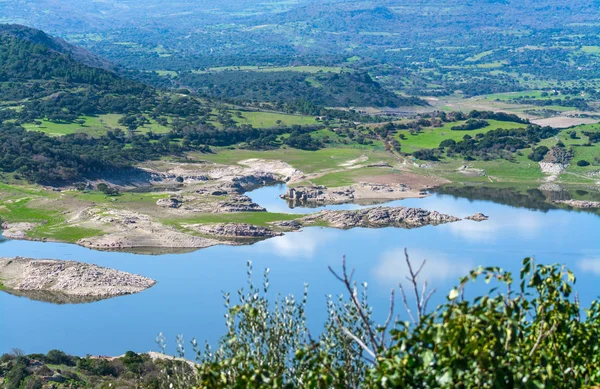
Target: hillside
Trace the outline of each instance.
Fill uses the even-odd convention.
[[[28,42],[34,45],[45,48],[51,52],[61,56],[68,57],[79,63],[92,67],[108,70],[114,70],[115,68],[109,61],[91,53],[89,51],[77,46],[68,43],[62,39],[50,36],[43,31],[16,24],[5,24],[0,26],[0,35],[5,39],[10,36],[20,42]]]

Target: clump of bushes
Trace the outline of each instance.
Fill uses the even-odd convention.
[[[466,131],[480,129],[489,126],[489,122],[485,120],[481,119],[468,119],[464,124],[456,126],[451,127],[451,130],[460,131]]]
[[[529,159],[535,162],[539,162],[543,160],[546,155],[549,151],[549,148],[545,146],[541,146],[537,147],[536,146],[528,156]]]
[[[581,167],[585,167],[590,165],[590,163],[586,160],[579,160],[578,162],[577,160],[577,165]]]

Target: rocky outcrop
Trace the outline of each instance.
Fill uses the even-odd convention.
[[[82,215],[82,218],[97,225],[109,226],[111,232],[106,234],[82,239],[77,242],[81,246],[95,249],[110,250],[126,250],[150,248],[171,248],[175,249],[204,248],[223,243],[219,241],[191,235],[182,232],[154,221],[148,216],[137,212],[122,210],[106,210],[95,208],[86,210],[86,215]]]
[[[600,209],[600,202],[591,201],[579,200],[555,200],[554,203],[563,204],[564,204],[568,205],[574,208],[583,209],[593,209],[597,208]]]
[[[154,280],[141,276],[88,264],[72,261],[64,261],[43,259],[39,260],[17,257],[15,258],[0,258],[0,277],[3,289],[8,292],[48,301],[68,303],[75,302],[93,301],[140,292],[155,285]],[[52,298],[45,299],[45,293]]]
[[[271,225],[280,229],[291,231],[296,231],[303,227],[302,223],[297,220],[285,220],[283,221],[279,221],[268,223]]]
[[[29,223],[9,223],[5,222],[1,224],[3,230],[2,235],[4,238],[11,239],[17,239],[21,240],[28,239],[27,232],[34,228],[39,224]]]
[[[240,188],[240,193],[241,193],[264,186],[271,185],[282,181],[278,175],[268,172],[261,171],[257,171],[250,174],[239,176],[232,178],[231,182],[233,187]]]
[[[245,212],[266,212],[266,209],[253,202],[249,197],[242,195],[240,196],[232,197],[226,200],[221,201],[217,203],[213,213],[222,213]]]
[[[549,175],[556,176],[560,174],[565,171],[568,166],[569,165],[557,163],[543,162],[539,162],[539,165],[542,172]]]
[[[465,219],[479,222],[488,220],[490,218],[486,215],[483,215],[485,214],[478,212],[480,213],[474,213],[476,214],[466,217]]]
[[[171,197],[157,200],[157,204],[158,206],[170,208],[180,208],[183,202],[181,198],[179,197],[175,197]]]
[[[353,202],[361,200],[385,199],[386,200],[399,199],[407,197],[407,193],[410,189],[406,186],[402,184],[392,184],[394,185],[382,184],[361,183],[350,186],[337,188],[328,188],[324,186],[302,186],[288,189],[286,193],[280,196],[282,198],[293,204],[340,204]]]
[[[543,161],[539,162],[540,169],[544,174],[548,174],[550,176],[547,180],[551,181],[555,180],[557,176],[563,173],[568,167],[573,156],[573,152],[564,148],[559,147],[555,146],[544,157]]]
[[[282,233],[274,231],[272,229],[264,227],[241,223],[222,223],[224,224],[202,225],[183,225],[185,227],[204,234],[230,238],[243,238],[260,239],[269,238],[282,235]]]
[[[560,164],[568,166],[573,157],[573,151],[566,149],[562,147],[555,146],[548,152],[544,158],[543,162],[554,164]]]
[[[462,219],[456,217],[440,213],[436,211],[430,211],[418,208],[392,207],[377,207],[364,209],[348,211],[332,211],[326,210],[302,218],[301,222],[306,225],[325,223],[332,227],[346,229],[357,227],[369,227],[373,228],[393,226],[407,228],[412,228],[430,225],[436,225],[458,221]]]

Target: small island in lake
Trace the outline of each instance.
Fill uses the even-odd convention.
[[[124,295],[138,293],[153,286],[156,282],[149,278],[91,264],[69,261],[15,257],[16,258],[0,258],[0,289],[11,294],[27,297],[36,300],[58,303],[78,303],[91,302]]]

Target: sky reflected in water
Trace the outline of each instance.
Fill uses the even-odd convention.
[[[317,332],[325,317],[325,295],[342,293],[342,288],[327,270],[327,266],[339,266],[344,254],[350,266],[356,268],[356,280],[368,282],[370,299],[379,318],[386,316],[389,291],[407,274],[403,251],[406,246],[414,261],[428,260],[422,277],[438,290],[429,307],[441,303],[458,278],[477,265],[498,266],[517,273],[524,257],[531,256],[544,263],[565,263],[578,274],[577,289],[583,304],[587,304],[600,293],[600,217],[594,214],[561,210],[536,211],[488,202],[454,198],[448,195],[434,195],[427,198],[396,201],[391,205],[416,206],[464,217],[477,212],[484,212],[491,219],[480,223],[468,221],[408,230],[393,228],[340,230],[312,227],[247,246],[218,246],[190,253],[157,256],[95,251],[67,244],[15,241],[4,241],[0,246],[0,255],[76,260],[136,273],[156,279],[157,285],[142,293],[88,304],[56,305],[0,293],[0,353],[18,347],[27,353],[42,352],[57,348],[73,354],[118,355],[130,349],[140,352],[157,350],[154,340],[159,332],[163,332],[169,341],[168,351],[173,351],[175,336],[182,333],[189,341],[192,337],[214,343],[225,330],[222,291],[233,292],[246,285],[246,262],[252,260],[256,278],[259,282],[264,268],[271,268],[271,289],[273,293],[301,295],[305,281],[309,284],[308,321],[312,331]],[[249,196],[272,212],[314,212],[316,209],[289,208],[278,197],[283,188],[261,188]],[[470,286],[472,294],[481,291],[485,285]],[[355,204],[327,208],[356,208]]]

